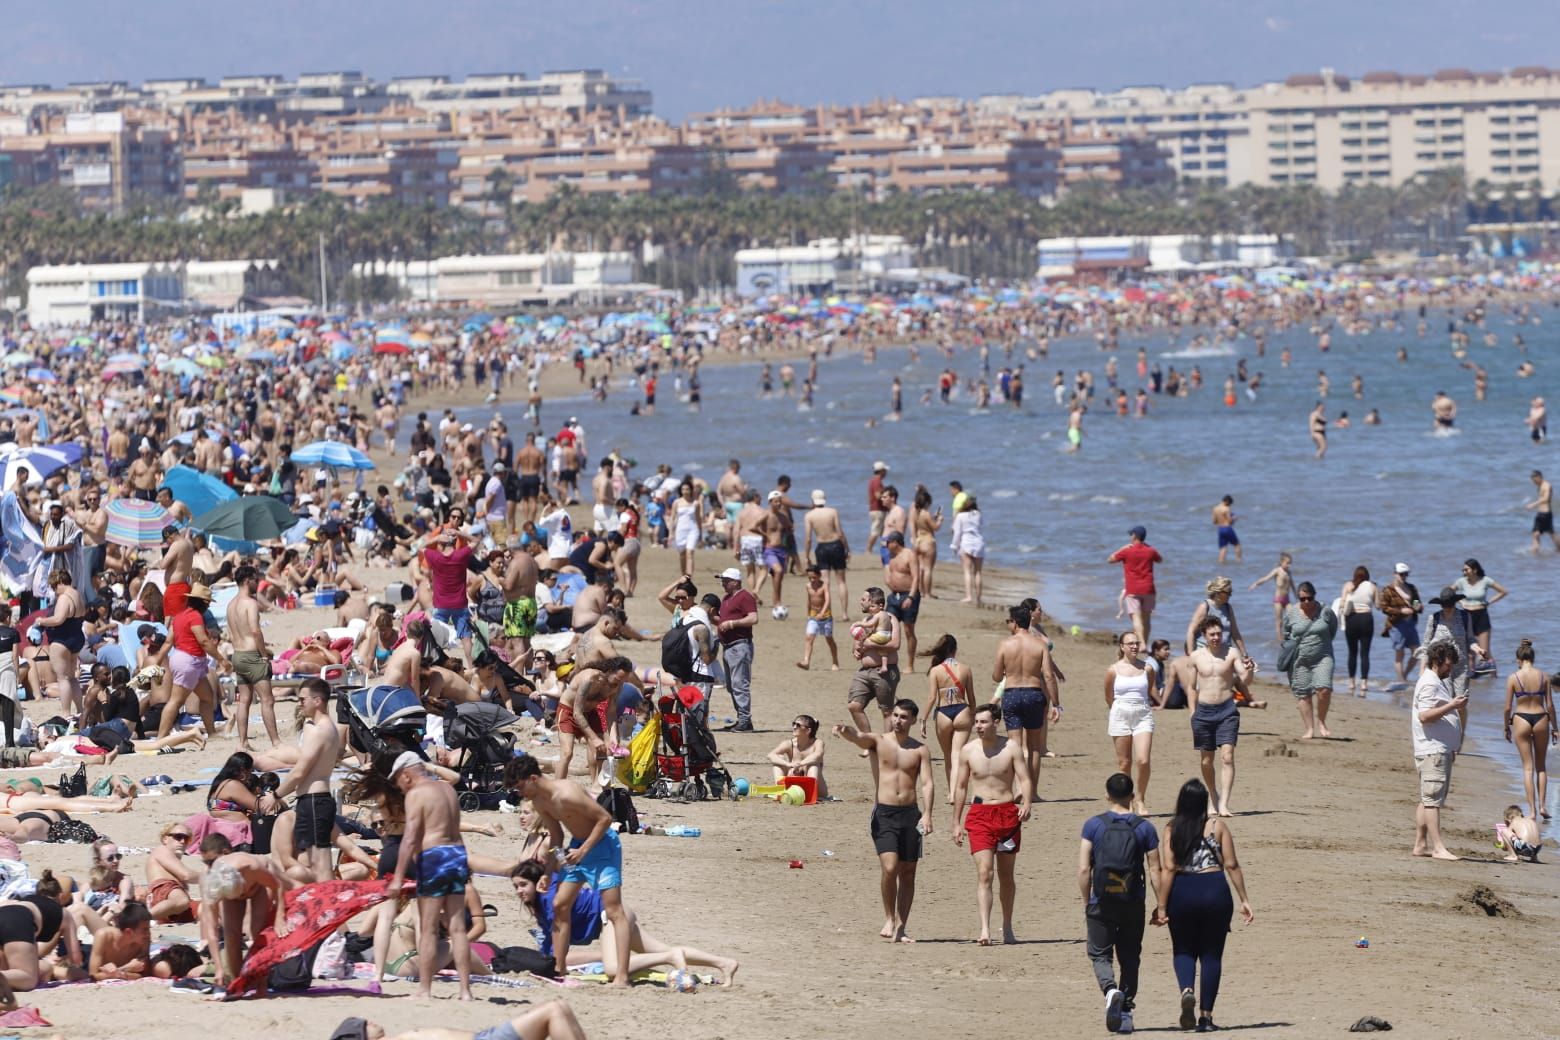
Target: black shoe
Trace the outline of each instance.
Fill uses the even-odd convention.
[[[1201,1033],[1210,1033],[1218,1030],[1214,1024],[1210,1016],[1204,1015],[1199,1018],[1195,1032]]]
[[[730,732],[747,733],[754,732],[754,728],[750,722],[734,722],[723,727],[723,732]]]

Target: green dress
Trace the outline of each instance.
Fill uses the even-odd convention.
[[[1333,643],[1338,627],[1338,619],[1330,607],[1324,607],[1315,618],[1307,618],[1297,603],[1287,608],[1283,616],[1282,634],[1283,640],[1298,639],[1296,658],[1289,676],[1291,693],[1297,697],[1309,696],[1319,689],[1331,689],[1333,685],[1334,656]]]

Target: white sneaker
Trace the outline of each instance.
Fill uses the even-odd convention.
[[[1112,987],[1106,994],[1105,1024],[1108,1032],[1115,1033],[1119,1031],[1122,1019],[1125,994],[1120,989]]]
[[[1129,1034],[1134,1031],[1133,1020],[1131,1012],[1127,1011],[1123,1011],[1117,1031],[1120,1034]]]

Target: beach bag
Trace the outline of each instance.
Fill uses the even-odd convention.
[[[1124,817],[1105,812],[1098,817],[1102,825],[1092,843],[1092,891],[1099,905],[1127,905],[1142,898],[1141,894],[1135,897],[1133,893],[1142,884],[1144,852],[1134,831],[1141,819],[1135,814]]]
[[[1288,673],[1293,669],[1298,655],[1299,639],[1295,637],[1284,641],[1280,648],[1276,663],[1277,672]]]
[[[537,950],[524,947],[511,946],[498,949],[490,963],[490,971],[499,974],[534,974],[550,978],[556,977],[555,960]]]
[[[267,988],[273,992],[296,992],[308,990],[313,978],[313,965],[323,946],[330,940],[327,938],[283,960],[270,969],[266,981]]]
[[[88,793],[87,772],[86,766],[83,762],[74,773],[68,775],[62,774],[58,781],[58,790],[60,797],[65,798],[83,797]]]
[[[662,638],[661,668],[679,680],[692,683],[709,683],[713,681],[710,676],[700,674],[696,669],[692,640],[688,628],[690,623],[685,621],[669,629]],[[691,624],[702,624],[702,622],[691,622]]]
[[[636,834],[641,831],[640,821],[629,791],[623,787],[609,786],[602,791],[597,800],[600,805],[609,812],[616,823],[620,824],[623,833]]]
[[[83,821],[74,819],[61,819],[51,823],[46,841],[53,843],[90,844],[98,840],[99,836],[92,827]]]
[[[657,774],[656,750],[660,731],[660,715],[652,715],[643,727],[629,740],[629,755],[618,762],[617,780],[634,793],[643,793],[655,779]]]

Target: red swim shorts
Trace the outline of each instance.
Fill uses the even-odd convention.
[[[163,610],[165,620],[169,621],[187,605],[187,597],[192,588],[189,582],[172,582],[167,585],[163,595]]]
[[[969,838],[970,854],[996,849],[1000,842],[1011,839],[1013,844],[1011,849],[1004,849],[999,851],[1016,853],[1021,843],[1021,828],[1018,818],[1018,805],[1012,802],[999,804],[979,803],[969,805],[964,822]]]

